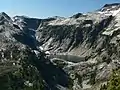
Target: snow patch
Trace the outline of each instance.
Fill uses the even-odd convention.
[[[111,10],[112,16],[116,16],[120,11],[120,7],[118,10],[112,11]]]
[[[77,19],[71,18],[66,18],[68,19],[63,19],[51,21],[50,20],[49,25],[72,25],[79,24],[79,22],[77,22]]]
[[[48,51],[45,52],[46,55],[50,55],[50,52]]]
[[[103,14],[107,16],[111,16],[109,15],[115,16],[120,12],[120,8],[116,10],[111,10],[107,9],[106,11],[98,11],[99,14]]]
[[[43,47],[41,45],[39,48],[40,51],[44,51]]]
[[[112,36],[114,32],[120,29],[120,27],[118,27],[112,30],[111,30],[108,29],[101,34],[106,35]]]
[[[39,51],[35,50],[34,51],[37,56],[39,53]]]

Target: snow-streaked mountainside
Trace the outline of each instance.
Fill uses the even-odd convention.
[[[120,10],[120,3],[115,3],[113,4],[105,4],[102,8],[97,10],[93,12],[89,12],[85,14],[79,13],[67,18],[57,16],[44,19],[40,19],[23,16],[16,16],[12,18],[5,13],[4,12],[0,13],[0,59],[1,71],[6,71],[0,73],[0,78],[7,78],[8,82],[4,84],[8,86],[4,86],[1,88],[10,88],[10,90],[99,90],[102,85],[106,84],[109,79],[113,69],[120,69]],[[3,90],[9,90],[7,89],[0,89]]]

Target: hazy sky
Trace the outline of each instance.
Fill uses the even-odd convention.
[[[18,15],[23,15],[32,17],[36,17],[43,18],[53,16],[66,16],[64,17],[72,16],[72,15],[77,13],[80,12],[84,12],[84,13],[86,12],[93,11],[100,8],[101,7],[105,4],[108,3],[116,3],[114,2],[120,3],[120,0],[0,0],[0,12],[5,12],[9,15],[11,16]]]

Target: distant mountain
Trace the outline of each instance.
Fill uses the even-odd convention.
[[[14,17],[13,18],[14,22],[20,25],[26,26],[28,28],[35,29],[35,31],[40,24],[41,20],[42,19],[31,18],[23,16],[16,16]]]

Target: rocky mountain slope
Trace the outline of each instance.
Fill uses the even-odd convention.
[[[0,14],[0,52],[1,50],[0,56],[0,60],[1,72],[1,77],[2,90],[61,90],[99,90],[102,84],[106,84],[109,79],[113,69],[120,69],[120,48],[120,32],[119,34],[120,28],[120,3],[115,3],[113,4],[108,4],[104,5],[101,9],[91,12],[85,14],[79,13],[67,18],[59,17],[58,16],[45,19],[41,19],[31,18],[24,16],[16,16],[11,19],[8,15],[4,13],[4,12]],[[3,81],[6,84],[2,84]]]
[[[0,79],[0,89],[3,90],[52,90],[63,90],[60,88],[69,88],[69,83],[71,79],[69,78],[68,74],[63,71],[60,67],[53,65],[48,58],[42,48],[39,48],[37,44],[38,42],[35,37],[35,31],[30,28],[21,26],[11,19],[8,15],[3,12],[3,13],[0,14],[0,55]]]
[[[96,89],[95,90],[102,84],[106,82],[109,78],[112,70],[120,67],[119,54],[119,33],[120,35],[119,30],[120,25],[119,22],[120,10],[120,6],[119,2],[114,4],[107,4],[100,9],[93,12],[90,12],[86,14],[83,14],[79,13],[69,18],[58,18],[54,20],[47,22],[42,22],[42,23],[38,28],[36,34],[37,40],[42,43],[42,47],[43,46],[45,50],[49,50],[51,53],[61,55],[60,59],[64,59],[62,57],[67,55],[68,58],[72,57],[70,55],[74,56],[78,56],[83,58],[85,58],[76,63],[72,63],[72,65],[64,66],[64,70],[75,75],[75,73],[82,77],[82,85],[83,89],[95,87],[90,90]],[[72,79],[77,83],[77,79]],[[72,59],[76,61],[76,58]],[[93,85],[98,86],[96,87],[93,86]]]

